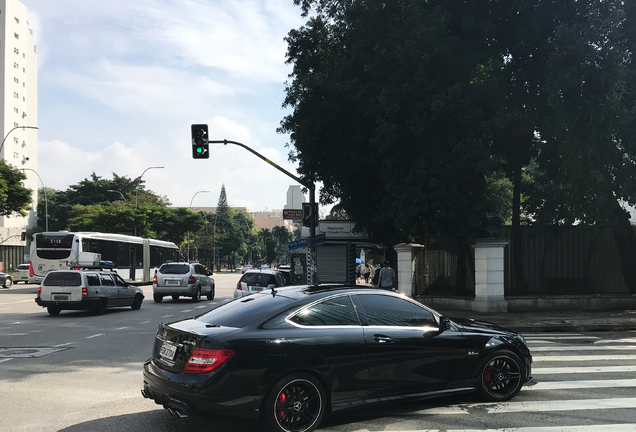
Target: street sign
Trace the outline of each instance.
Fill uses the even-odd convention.
[[[326,234],[323,233],[308,239],[308,244],[311,246],[316,246],[320,244],[324,243],[327,241]]]
[[[302,219],[302,209],[283,209],[283,219],[286,220],[298,220]]]
[[[293,250],[307,247],[307,240],[305,239],[299,239],[301,240],[292,241],[288,243],[288,246],[289,250]]]

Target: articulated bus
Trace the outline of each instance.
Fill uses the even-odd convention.
[[[180,261],[180,255],[179,250],[175,244],[170,242],[118,234],[90,232],[81,232],[73,233],[66,231],[38,233],[32,236],[30,251],[30,283],[40,283],[47,273],[54,270],[87,267],[97,267],[104,264],[104,261],[110,261],[118,274],[126,281],[132,283],[146,283],[151,281],[155,270],[166,261]]]

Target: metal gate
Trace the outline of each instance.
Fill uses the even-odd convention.
[[[317,270],[320,283],[347,283],[347,251],[348,249],[346,245],[341,245],[337,246],[320,246],[316,247],[316,258]]]

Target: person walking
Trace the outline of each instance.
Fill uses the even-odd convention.
[[[395,271],[391,268],[388,259],[384,263],[384,267],[380,271],[378,285],[379,288],[387,290],[392,290],[395,286]]]
[[[367,283],[368,285],[371,272],[371,267],[368,262],[364,264],[366,265],[365,266],[363,272],[364,280],[366,285]]]

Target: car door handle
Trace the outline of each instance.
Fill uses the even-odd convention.
[[[286,344],[290,342],[287,339],[283,338],[279,338],[275,339],[268,339],[267,342],[268,345],[275,345]]]
[[[387,336],[383,335],[376,334],[375,336],[374,334],[374,338],[376,342],[385,344],[387,343],[391,343],[393,342],[391,338]]]

